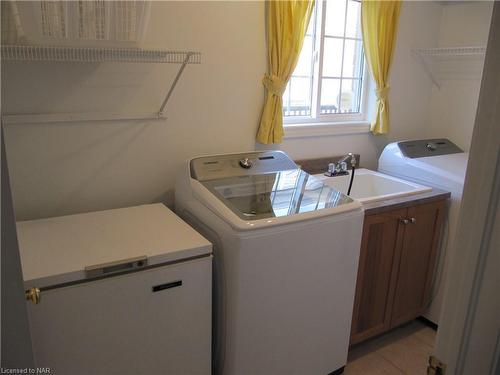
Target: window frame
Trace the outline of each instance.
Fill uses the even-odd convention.
[[[351,127],[354,125],[358,126],[361,125],[364,130],[362,132],[369,130],[368,111],[368,103],[371,101],[369,95],[369,88],[371,85],[371,79],[365,57],[363,55],[363,73],[360,97],[359,112],[355,113],[327,114],[319,114],[321,95],[321,82],[323,75],[324,39],[330,36],[325,36],[326,12],[327,0],[317,0],[312,17],[316,17],[313,35],[312,75],[311,100],[311,116],[283,116],[283,124],[286,132],[293,129],[295,133],[303,135],[303,131],[297,131],[299,126],[309,127],[321,125],[323,127],[327,125],[342,127],[342,134],[360,131]],[[354,38],[345,36],[346,22],[348,6],[346,1],[344,20],[344,37],[332,37],[343,40],[343,52],[345,49],[345,40],[359,40]],[[320,129],[321,136],[326,132]],[[317,117],[312,117],[314,113]]]

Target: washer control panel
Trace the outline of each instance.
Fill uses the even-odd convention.
[[[433,156],[445,155],[464,152],[460,148],[448,139],[427,139],[423,140],[418,140],[410,141],[398,142],[398,146],[401,151],[405,157],[412,158],[417,158]]]
[[[287,170],[292,170],[300,168],[283,152],[279,151],[264,151],[262,152],[253,152],[237,154],[218,155],[195,158],[190,161],[191,177],[199,181],[204,181],[229,177],[253,175],[263,174]]]

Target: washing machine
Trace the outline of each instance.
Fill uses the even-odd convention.
[[[438,269],[435,278],[432,302],[424,316],[435,324],[439,323],[444,287],[447,271],[447,267],[454,253],[454,246],[453,241],[455,237],[468,159],[468,153],[464,152],[449,139],[424,139],[390,143],[384,149],[379,159],[378,170],[384,173],[432,187],[451,192],[451,198],[449,203],[448,218],[445,228]]]
[[[302,171],[284,152],[266,151],[198,157],[189,160],[183,167],[177,181],[175,195],[176,212],[214,244],[214,272],[213,373],[226,375],[333,374],[341,373],[346,363],[364,212],[360,203],[326,185],[320,180]]]

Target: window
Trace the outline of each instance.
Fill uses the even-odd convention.
[[[318,0],[315,7],[304,41],[303,47],[296,67],[283,96],[283,114],[285,123],[305,123],[359,121],[365,120],[365,86],[364,81],[365,71],[364,56],[362,44],[360,17],[361,5],[359,1],[353,0]]]

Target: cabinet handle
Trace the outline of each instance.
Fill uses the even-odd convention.
[[[406,225],[410,223],[410,220],[405,218],[406,219],[400,219],[400,223],[404,225]]]
[[[412,224],[416,223],[416,218],[412,217],[411,219],[410,217],[410,221]]]
[[[41,296],[40,295],[40,289],[35,287],[25,291],[25,296],[26,300],[30,301],[34,304],[38,304],[40,301]]]

